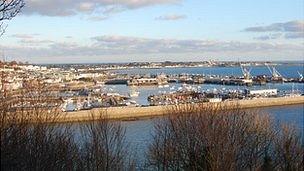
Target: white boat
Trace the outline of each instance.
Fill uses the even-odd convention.
[[[76,105],[76,110],[82,110],[83,108],[83,103],[79,100],[81,99],[78,99]]]
[[[133,100],[128,101],[132,104],[137,104],[137,102]]]
[[[171,90],[175,90],[175,86],[173,86],[169,89]]]
[[[139,106],[139,104],[135,101],[131,100],[125,103],[127,106]]]
[[[82,106],[84,110],[87,110],[92,109],[92,106],[90,101],[84,101],[83,106]]]
[[[61,106],[61,110],[64,112],[74,111],[75,109],[73,102],[74,101],[70,98],[66,100],[64,100],[64,102]]]
[[[132,90],[129,94],[130,97],[138,97],[140,93],[138,91]]]

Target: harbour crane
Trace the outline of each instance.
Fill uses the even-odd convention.
[[[297,72],[299,76],[299,82],[303,82],[304,80],[303,74],[301,74],[298,70]]]
[[[241,69],[244,77],[244,79],[249,80],[251,76],[251,70],[252,68],[249,70],[244,67],[241,65]]]
[[[240,64],[243,75],[243,79],[239,80],[243,83],[242,84],[248,85],[248,86],[252,85],[253,81],[251,78],[251,73],[250,75],[251,69],[249,70],[244,67],[241,65]]]
[[[270,69],[270,66],[266,64],[266,65],[272,76],[271,80],[274,81],[284,82],[285,79],[284,78],[276,69],[273,65]]]

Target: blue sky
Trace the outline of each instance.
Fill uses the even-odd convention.
[[[235,0],[231,1],[223,0],[26,0],[26,5],[18,16],[5,24],[9,24],[6,31],[0,39],[0,48],[10,60],[28,61],[34,63],[59,63],[102,62],[156,61],[170,60],[175,61],[196,61],[213,59],[218,60],[303,60],[304,54],[304,0]]]

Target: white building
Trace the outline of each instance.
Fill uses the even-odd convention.
[[[278,90],[276,89],[263,89],[261,90],[245,90],[246,95],[253,95],[268,96],[274,96],[278,94]]]
[[[209,102],[214,103],[222,102],[222,98],[211,98],[210,97]]]

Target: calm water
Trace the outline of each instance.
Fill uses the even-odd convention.
[[[155,123],[159,118],[155,119],[123,122],[122,124],[126,127],[127,140],[130,142],[133,151],[136,151],[138,156],[143,156],[147,152],[147,148],[152,138],[154,121]],[[151,69],[138,69],[118,70],[113,72],[128,74],[158,74],[162,73],[169,74],[181,74],[185,73],[192,74],[201,74],[224,75],[236,75],[241,76],[242,74],[240,67],[198,67],[196,68],[173,68]],[[304,111],[303,105],[293,105],[291,106],[272,107],[262,108],[262,112],[269,113],[274,118],[277,123],[281,123],[294,124],[303,135]],[[182,85],[178,84],[170,84],[168,88],[148,87],[140,87],[135,90],[140,92],[140,96],[132,99],[136,101],[140,104],[148,104],[147,98],[149,95],[170,92],[178,89]],[[304,69],[303,66],[296,66],[280,65],[275,67],[281,74],[284,78],[298,78],[300,73],[304,73]],[[304,92],[304,84],[296,83],[295,84],[289,83],[284,83],[282,84],[268,84],[264,86],[254,86],[250,89],[255,89],[276,88],[280,91],[291,91],[292,89]],[[242,86],[230,86],[222,85],[203,84],[195,86],[197,89],[207,91],[217,89],[237,89],[242,90],[246,88]],[[267,67],[263,66],[251,67],[251,73],[253,76],[260,75],[271,75]],[[130,87],[123,85],[117,85],[115,86],[106,86],[107,89],[113,89],[122,94],[127,94],[131,91]]]
[[[185,73],[194,74],[205,74],[210,75],[208,74],[217,75],[234,75],[241,76],[242,72],[240,67],[195,67],[191,68],[171,68],[149,69],[134,69],[120,70],[114,71],[118,73],[131,74],[158,74],[162,73],[169,74],[181,74]],[[303,73],[304,73],[304,70],[303,66],[299,65],[295,66],[285,65],[279,65],[275,67],[279,72],[280,72],[283,77],[290,78],[297,78],[299,77],[298,72]],[[266,66],[256,66],[252,67],[247,67],[251,69],[251,73],[253,76],[262,75],[269,75],[270,77],[271,73],[270,72]]]
[[[226,75],[241,75],[242,73],[240,67],[198,67],[194,68],[172,68],[150,69],[139,69],[117,70],[112,72],[128,74],[158,74],[162,73],[169,74],[180,74],[184,73],[193,74],[203,74]],[[147,144],[151,139],[151,134],[153,130],[153,123],[157,119],[152,119],[150,120],[144,120],[127,122],[123,122],[127,129],[127,136],[131,143],[141,149],[145,149]],[[303,105],[297,105],[295,106],[288,106],[264,108],[262,110],[272,115],[277,122],[284,122],[296,125],[299,129],[303,130]],[[140,96],[132,99],[136,101],[140,104],[148,104],[147,98],[149,95],[163,93],[177,90],[182,84],[170,84],[169,87],[164,88],[152,87],[138,87],[136,90],[140,92]],[[280,91],[291,91],[292,89],[304,92],[304,84],[298,83],[284,83],[282,84],[268,84],[264,86],[254,86],[250,89],[255,89],[276,88]],[[299,77],[298,73],[304,73],[304,67],[300,65],[296,66],[284,65],[279,65],[275,68],[281,73],[283,77],[290,78],[297,78]],[[241,86],[213,85],[211,84],[202,84],[200,85],[196,85],[199,90],[203,90],[205,91],[217,89],[237,89],[242,90],[247,87]],[[131,91],[131,87],[124,85],[105,85],[105,89],[111,90],[127,95]],[[270,72],[266,66],[253,66],[255,67],[250,67],[252,76],[261,75],[271,75]]]
[[[126,139],[130,146],[129,149],[132,154],[136,156],[137,161],[139,165],[144,164],[146,159],[146,154],[148,151],[148,146],[152,141],[152,137],[154,129],[154,124],[162,118],[160,117],[158,118],[150,119],[134,121],[125,121],[121,122],[123,127],[126,128]],[[261,113],[269,113],[274,119],[276,123],[280,123],[293,124],[302,135],[304,141],[304,105],[290,105],[288,106],[270,107],[265,108],[261,108]],[[75,138],[81,143],[81,134],[78,126],[76,126],[74,130],[76,131]]]
[[[150,69],[132,69],[111,71],[114,72],[128,74],[158,74],[162,73],[169,74],[181,74],[185,73],[192,74],[201,74],[224,75],[236,75],[241,76],[242,72],[240,67],[197,67],[193,68],[172,68]],[[167,93],[171,91],[175,91],[183,85],[179,84],[170,84],[170,86],[166,88],[159,88],[154,86],[148,87],[140,87],[136,88],[136,91],[140,92],[139,96],[131,99],[142,105],[148,105],[147,97],[154,94]],[[285,83],[283,84],[268,84],[264,86],[254,86],[249,89],[259,89],[276,88],[280,91],[292,91],[292,89],[297,90],[304,92],[304,84],[298,83],[293,84],[291,83]],[[300,73],[304,73],[304,67],[299,65],[295,66],[285,65],[279,65],[275,68],[286,78],[298,78],[299,76],[298,72]],[[196,85],[196,89],[205,91],[209,90],[211,91],[215,89],[219,90],[222,89],[234,89],[243,90],[248,87],[240,86],[235,86],[204,84]],[[131,88],[125,85],[105,85],[105,90],[110,91],[117,92],[124,95],[128,95],[132,91]],[[271,75],[270,72],[266,66],[256,66],[251,68],[251,73],[253,76],[260,75]]]
[[[152,139],[154,121],[155,122],[162,118],[157,118],[155,119],[121,122],[126,129],[126,137],[131,146],[132,151],[136,152],[138,157],[144,160],[144,156],[147,151],[147,148]],[[130,74],[158,74],[162,73],[169,74],[180,74],[184,73],[195,74],[203,74],[226,75],[241,75],[242,73],[239,67],[202,67],[198,68],[175,68],[153,69],[133,69],[112,71],[114,72]],[[303,135],[304,111],[303,105],[293,105],[291,106],[287,106],[263,108],[261,109],[262,111],[270,114],[274,118],[277,123],[283,123],[294,124]],[[170,84],[169,87],[164,88],[152,87],[139,87],[135,90],[140,92],[139,96],[131,99],[142,105],[148,104],[147,98],[149,95],[169,92],[177,90],[182,84]],[[292,89],[304,92],[304,84],[296,83],[295,84],[289,83],[284,83],[282,84],[268,84],[264,86],[254,86],[250,89],[255,89],[276,88],[280,91],[291,91]],[[283,65],[275,67],[285,78],[299,78],[298,72],[303,73],[304,71],[303,66],[288,66]],[[222,85],[203,84],[199,85],[195,85],[198,90],[211,91],[215,89],[219,90],[222,89],[237,89],[242,90],[246,88],[242,86],[230,86]],[[104,89],[110,92],[117,92],[121,94],[128,95],[131,91],[131,87],[124,85],[105,85]],[[252,67],[251,71],[252,75],[271,75],[267,67]]]
[[[166,87],[160,88],[156,86],[147,86],[137,87],[136,89],[139,93],[139,97],[132,97],[131,99],[136,101],[138,104],[145,105],[149,104],[149,103],[147,99],[148,96],[153,95],[164,93],[168,93],[169,92],[178,90],[179,87],[182,87],[182,84],[178,84],[174,83],[173,84],[169,84],[169,87]],[[249,88],[252,89],[261,89],[276,88],[280,91],[292,91],[292,89],[297,90],[301,91],[299,92],[304,92],[304,84],[302,83],[293,83],[273,84],[269,83],[264,86],[253,86]],[[192,86],[201,91],[209,91],[226,89],[239,90],[243,90],[248,87],[244,86],[224,85],[205,84],[202,84],[198,85],[194,85]],[[109,92],[117,92],[123,95],[127,95],[131,92],[133,88],[129,86],[123,85],[104,85],[104,89]]]
[[[143,120],[135,121],[131,121],[123,122],[123,127],[124,125],[126,129],[126,133],[127,141],[130,142],[131,147],[132,151],[136,151],[137,155],[141,157],[138,158],[144,158],[142,156],[144,156],[148,149],[148,144],[152,141],[153,127],[154,123],[158,121],[158,119],[162,119],[161,118],[157,118],[155,119]],[[276,123],[283,123],[292,124],[296,126],[296,127],[301,133],[304,137],[303,133],[304,125],[303,127],[304,121],[304,106],[302,105],[292,105],[288,106],[274,107],[262,108],[261,111],[267,113],[268,113],[275,119]]]

